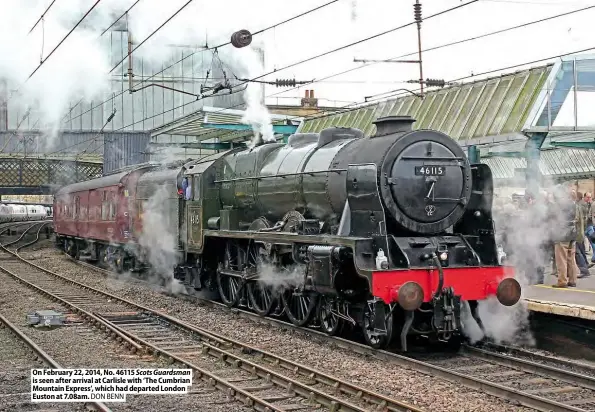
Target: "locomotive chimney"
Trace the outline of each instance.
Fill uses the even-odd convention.
[[[385,117],[381,117],[372,123],[376,125],[376,132],[374,136],[381,136],[391,134],[393,133],[408,132],[412,130],[412,125],[416,120],[409,116],[389,116]]]

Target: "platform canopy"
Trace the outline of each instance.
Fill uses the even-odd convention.
[[[374,134],[375,126],[371,123],[379,117],[398,115],[412,116],[416,120],[413,129],[432,129],[441,131],[460,141],[491,136],[501,136],[521,132],[524,124],[536,98],[551,70],[551,65],[548,65],[473,82],[455,85],[441,89],[427,92],[423,98],[409,94],[382,102],[367,105],[341,113],[323,116],[306,120],[300,132],[317,132],[329,126],[353,127],[363,130],[366,135]]]
[[[459,84],[427,92],[423,99],[410,94],[331,115],[327,115],[305,120],[299,132],[317,132],[329,126],[356,127],[371,135],[376,131],[372,123],[376,118],[391,115],[408,115],[416,119],[413,129],[433,129],[441,131],[456,139],[463,148],[474,146],[479,149],[482,162],[491,166],[495,178],[499,180],[518,179],[523,177],[527,166],[525,149],[528,139],[538,134],[546,136],[542,146],[539,167],[542,176],[557,180],[595,178],[595,87],[595,55],[583,54],[562,57],[553,63],[469,83]]]
[[[180,143],[177,147],[190,148],[226,149],[233,142],[243,142],[251,140],[253,133],[251,126],[242,122],[245,112],[241,110],[237,110],[213,107],[203,107],[202,109],[152,130],[151,135],[152,145],[172,146],[171,140],[167,143],[160,143],[157,137],[165,135],[170,136],[185,136],[184,143]],[[285,136],[289,136],[297,130],[302,118],[287,115],[269,114],[276,138],[281,139]]]

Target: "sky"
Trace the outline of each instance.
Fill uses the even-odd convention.
[[[8,78],[17,87],[19,98],[39,102],[49,121],[59,119],[68,103],[81,97],[89,100],[106,91],[110,58],[97,42],[100,32],[136,0],[102,0],[83,22],[49,59],[47,54],[97,0],[60,0],[55,3],[40,24],[29,34],[30,29],[52,0],[0,0],[3,10],[0,16],[0,52],[7,57],[0,61],[0,77]],[[286,66],[413,21],[413,0],[340,0],[319,10],[254,36],[253,45],[265,49],[265,67],[255,66],[244,49],[236,49],[229,45],[219,49],[224,61],[245,75],[254,77],[273,70],[279,70],[263,80],[287,79],[306,80],[318,79],[362,65],[352,59],[386,59],[417,51],[417,29],[412,25],[320,58],[282,70]],[[586,11],[525,28],[423,54],[424,77],[450,80],[504,67],[595,46],[592,24],[595,19],[595,8]],[[290,2],[286,0],[194,0],[134,53],[146,59],[158,69],[167,57],[167,44],[210,45],[228,41],[234,31],[244,28],[254,32],[324,4],[330,0],[304,0]],[[424,21],[422,25],[422,48],[428,48],[478,35],[595,4],[579,0],[480,0],[467,6]],[[306,89],[313,89],[320,105],[343,106],[356,102],[363,102],[365,97],[404,87],[415,90],[417,85],[402,82],[419,78],[419,68],[416,64],[379,63],[294,90],[266,86],[265,93],[269,104],[298,104]],[[127,17],[136,42],[146,38],[188,0],[140,0]],[[464,4],[464,0],[422,0],[423,17]],[[42,56],[47,60],[31,78],[27,78],[39,64]]]
[[[423,54],[424,77],[449,80],[577,50],[595,47],[595,34],[592,23],[595,19],[595,8],[547,22]],[[267,68],[281,67],[293,62],[412,21],[413,17],[412,1],[361,0],[331,5],[317,13],[281,27],[273,34],[265,33],[261,35],[265,44]],[[428,48],[588,6],[595,3],[567,0],[482,0],[468,6],[425,21],[422,25],[422,48]],[[403,87],[415,89],[418,85],[399,82],[419,78],[419,68],[417,64],[397,63],[379,63],[306,87],[314,90],[317,97],[334,100],[363,102],[364,97]],[[284,76],[305,80],[323,77],[362,65],[353,61],[354,57],[360,59],[389,59],[417,50],[417,30],[414,25],[367,42],[282,72]],[[422,15],[426,16],[465,3],[459,0],[424,0]],[[347,37],[327,35],[329,31],[341,26],[349,28]],[[280,97],[302,96],[303,92],[291,91],[277,95]],[[309,8],[316,2],[306,1],[299,5],[301,10]],[[355,3],[355,22],[351,17],[348,9]],[[267,95],[281,91],[273,87],[267,89]],[[416,60],[416,55],[407,58]],[[537,63],[525,67],[541,65]]]

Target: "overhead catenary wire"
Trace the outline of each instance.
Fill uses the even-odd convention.
[[[99,37],[103,36],[106,32],[116,24],[119,20],[130,12],[141,0],[136,0],[133,4],[116,19],[99,35]]]
[[[418,23],[414,20],[410,22],[384,31],[333,49],[308,58],[303,59],[280,68],[260,75],[239,84],[241,86],[251,81],[259,79],[266,76],[316,59],[345,49],[396,31],[413,25]],[[462,8],[478,2],[480,0],[472,0],[467,2],[441,11],[428,16],[424,19],[427,20],[437,17]],[[148,120],[169,112],[186,106],[204,98],[198,98],[163,112],[135,122],[129,125],[124,126],[116,130],[120,130],[134,125],[142,121]],[[85,142],[83,141],[63,149],[58,152],[74,147]],[[237,104],[227,108],[230,109],[244,105],[243,104]],[[49,154],[57,153],[56,151]]]
[[[106,126],[111,122],[115,115],[117,111],[115,108],[114,109],[100,130],[86,148],[77,154],[77,161],[79,156],[85,153],[87,153],[88,150],[91,146],[92,145],[97,142],[97,141],[102,135]],[[92,153],[95,148],[90,152]]]
[[[268,75],[276,73],[316,59],[345,49],[396,31],[417,24],[415,20],[408,23],[384,31],[376,34],[339,47],[302,60],[298,61],[277,69],[265,73],[241,83],[237,86],[241,86],[253,80],[257,80]],[[441,11],[425,17],[424,20],[428,20],[434,18],[470,5],[479,1],[480,0],[472,0],[467,2]],[[166,70],[167,68],[156,73],[148,79],[143,80],[143,82],[148,80]],[[92,108],[72,119],[75,119],[94,109]],[[191,56],[192,54],[185,57],[174,64],[176,64]],[[186,103],[182,107],[186,105],[202,99],[202,97],[194,101]],[[111,100],[111,98],[96,106],[97,107]],[[123,91],[112,97],[117,97],[126,91]],[[168,67],[169,69],[173,64]],[[306,13],[302,13],[304,16]]]
[[[52,0],[52,1],[49,5],[41,15],[30,30],[29,30],[28,34],[30,34],[35,28],[44,18],[47,13],[51,7],[52,7],[56,0]]]
[[[128,58],[130,54],[131,54],[140,47],[160,30],[176,16],[192,2],[195,0],[188,0],[185,4],[181,6],[178,10],[167,19],[156,29],[151,33],[124,57],[108,72],[111,73],[124,61]]]
[[[93,5],[83,16],[74,26],[62,39],[58,44],[48,55],[45,59],[43,59],[33,72],[29,75],[25,82],[29,80],[39,69],[53,54],[63,43],[70,35],[82,22],[91,12],[98,4],[102,0],[97,0]]]
[[[510,69],[529,65],[570,55],[584,52],[594,50],[595,47],[592,47],[548,57],[499,68],[470,75],[451,80],[448,82],[455,82],[485,75]],[[304,119],[309,119],[321,117],[325,117],[359,109],[366,106],[360,106],[351,108],[347,108],[355,104],[352,103],[332,112],[318,116],[312,115],[304,117]],[[189,102],[173,108],[124,126],[113,131],[119,131],[132,126],[138,123],[170,112],[181,108],[193,102]],[[221,111],[232,109],[241,105],[234,105],[229,107],[220,109]],[[387,96],[373,100],[379,100],[388,99],[396,96]],[[383,93],[383,95],[393,92],[393,91]],[[302,116],[293,116],[294,119]],[[479,38],[482,36],[476,36],[473,38]],[[362,104],[366,102],[359,102],[358,104]],[[343,108],[347,110],[338,111]],[[445,45],[436,47],[446,47]],[[270,95],[266,97],[272,97]],[[319,113],[322,110],[318,110]],[[292,117],[288,117],[290,120]]]
[[[21,119],[16,128],[6,140],[4,145],[1,150],[0,148],[0,153],[3,153],[4,151],[12,140],[13,137],[16,136],[22,123],[29,117],[31,110],[30,106],[24,114]]]
[[[307,58],[268,72],[253,78],[249,81],[257,80],[271,74],[294,67],[331,54],[374,39],[405,28],[417,24],[416,20],[410,22],[384,31],[347,44]],[[424,20],[428,20],[473,4],[478,2],[480,0],[471,0],[467,2],[444,10],[427,16]]]
[[[168,113],[172,111],[177,110],[195,102],[194,100],[175,107],[142,119],[112,131],[119,131],[132,126],[136,124]],[[452,8],[444,10],[426,17],[426,20],[430,18],[435,17],[471,4],[476,2],[479,0],[474,0]],[[275,71],[279,71],[291,67],[293,67],[304,62],[312,60],[317,57],[311,57],[289,65]],[[238,104],[227,107],[215,112],[216,113],[226,110],[236,108],[243,105],[243,104]],[[83,141],[58,151],[60,152],[78,145],[86,141]],[[250,80],[254,80],[275,72],[273,71],[256,77]],[[352,45],[361,43],[365,39],[363,39],[350,44]],[[406,25],[398,26],[402,28],[415,23],[414,21]],[[337,51],[346,48],[343,46],[332,50]],[[375,38],[379,35],[369,36],[369,39]],[[322,53],[322,55],[326,55],[333,51]],[[393,29],[382,33],[387,33],[391,31],[395,31],[395,29]],[[363,104],[367,102],[359,102],[356,104]],[[302,116],[293,116],[294,119]],[[270,95],[265,97],[272,97]],[[347,105],[352,106],[353,104]]]
[[[486,71],[453,79],[446,81],[449,83],[458,82],[476,77],[482,76],[511,69],[530,65],[548,60],[552,60],[574,54],[582,53],[588,51],[595,50],[595,46],[592,47],[538,59]],[[378,98],[369,100],[368,102],[362,101],[353,103],[337,108],[331,112],[320,115],[298,116],[288,116],[286,120],[301,118],[308,120],[318,118],[322,118],[358,110],[372,105],[377,101],[387,100],[393,97],[399,97],[406,94],[402,92],[391,96],[385,96]],[[179,109],[193,102],[188,102],[156,114],[152,116],[142,119],[113,130],[111,132],[117,132],[141,122]],[[69,148],[75,147],[90,139],[78,143],[58,151],[49,154],[53,154],[63,152]],[[212,113],[217,113],[236,108],[241,105],[233,105],[214,112]],[[324,111],[324,109],[318,109],[317,113]],[[394,91],[389,91],[382,94],[387,94]],[[415,93],[421,89],[414,89]],[[351,107],[355,105],[361,106]]]
[[[288,116],[287,120],[302,118],[305,120],[318,119],[342,114],[372,106],[376,102],[407,95],[398,89],[382,93],[382,97],[380,97],[366,101],[362,101],[346,105],[330,112],[319,115],[314,114],[306,116]],[[453,79],[446,81],[449,83],[459,82],[465,80],[511,69],[530,65],[571,55],[585,52],[595,50],[595,46],[592,47],[538,59],[516,64],[489,70]],[[213,113],[235,108],[238,105],[222,109]],[[319,113],[325,111],[324,109],[319,109],[315,112]],[[181,108],[179,106],[170,110],[174,110]],[[419,88],[412,91],[416,92],[420,91]],[[394,92],[394,95],[384,96]],[[357,107],[351,107],[355,105]],[[130,125],[124,127],[130,127]]]
[[[435,46],[422,50],[424,53],[441,49],[464,43],[469,42],[515,30],[574,14],[595,8],[595,4],[566,12],[560,13],[547,17],[527,22],[490,32]],[[376,62],[371,62],[352,68],[329,75],[319,79],[315,79],[309,84],[319,83],[323,81],[377,64]],[[141,84],[151,79],[157,75],[186,59],[195,53],[188,55],[137,84]],[[280,91],[266,97],[271,97],[286,93],[301,88],[301,86],[297,86],[292,88]],[[312,12],[334,2],[330,2],[316,8],[303,13],[283,22],[290,21],[298,17]],[[415,51],[390,58],[389,60],[394,60],[415,55],[419,52]],[[104,104],[109,101],[109,99],[74,117],[73,120]],[[255,33],[259,33],[265,30],[278,26],[283,23],[276,24]],[[76,106],[81,103],[82,99],[75,105]],[[117,97],[125,92],[120,92]],[[427,16],[426,20],[433,16]]]
[[[531,26],[537,24],[595,8],[595,5],[589,6],[539,19],[512,26],[483,34],[469,37],[459,40],[421,50],[425,53],[457,45],[504,33],[510,31]],[[377,62],[371,62],[326,76],[320,79],[314,79],[311,84],[317,83],[332,78],[377,64]],[[389,60],[394,60],[415,55],[419,52],[415,51],[390,58]],[[284,90],[277,92],[267,98],[302,88],[299,86],[293,88]]]
[[[147,78],[142,80],[134,86],[138,86],[153,79],[160,74],[200,52],[202,53],[210,50],[214,50],[225,46],[231,44],[229,40],[228,42],[210,47],[203,47],[201,50],[193,52],[172,63],[159,71],[154,73]],[[259,34],[268,30],[275,28],[309,14],[335,3],[340,0],[334,0],[308,10],[292,17],[259,30],[254,33],[253,35]],[[127,92],[127,90],[123,90],[117,94],[94,106],[69,120],[74,120],[117,97]],[[80,99],[74,106],[73,108],[79,105],[84,99]],[[64,117],[63,121],[65,121],[68,114]]]
[[[531,65],[542,62],[556,59],[571,55],[595,50],[595,46],[587,48],[565,53],[525,62],[489,70],[453,79],[447,81],[447,83],[453,83],[477,77],[479,77],[508,70]],[[382,93],[383,97],[372,99],[378,101],[402,96],[405,93],[397,91],[399,89]],[[348,109],[348,110],[319,115],[320,116],[307,116],[308,119],[317,118],[322,118],[350,111],[358,110],[369,105],[364,105],[357,107]],[[394,95],[384,96],[387,94],[394,93]],[[418,89],[413,91],[418,91]]]

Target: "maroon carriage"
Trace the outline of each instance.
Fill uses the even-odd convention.
[[[65,186],[56,193],[54,203],[54,228],[56,235],[56,240],[71,256],[78,257],[82,255],[88,256],[92,260],[102,260],[119,266],[123,263],[119,251],[126,244],[133,241],[133,226],[136,220],[134,211],[136,187],[139,178],[147,168],[139,168],[88,181]]]

